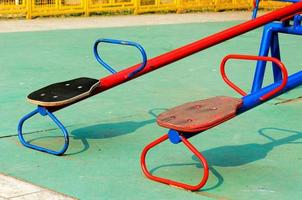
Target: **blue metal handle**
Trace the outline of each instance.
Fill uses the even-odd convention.
[[[128,78],[130,78],[138,73],[144,69],[146,65],[147,61],[147,56],[145,51],[143,47],[139,44],[134,42],[128,41],[119,40],[102,38],[103,39],[98,39],[95,43],[93,49],[96,60],[105,68],[110,72],[113,74],[117,72],[116,70],[115,70],[101,58],[98,52],[97,48],[100,42],[101,43],[108,43],[122,45],[132,46],[137,48],[140,52],[142,56],[142,63],[137,69],[130,73]]]
[[[66,129],[62,123],[50,112],[45,108],[43,107],[38,106],[35,110],[26,115],[20,119],[18,126],[18,136],[21,143],[26,147],[40,151],[55,155],[61,155],[65,153],[69,145],[69,138],[68,133]],[[48,115],[61,130],[64,137],[64,144],[62,149],[58,151],[53,150],[43,147],[32,144],[26,141],[23,136],[22,129],[24,122],[28,119],[39,113],[43,116],[44,116]]]

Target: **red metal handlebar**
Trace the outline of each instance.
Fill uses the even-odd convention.
[[[222,61],[220,66],[220,70],[223,80],[232,88],[236,91],[243,96],[246,96],[247,94],[246,92],[239,88],[239,87],[229,80],[226,74],[225,70],[225,66],[226,62],[230,59],[247,60],[254,60],[269,61],[275,63],[281,70],[283,77],[282,83],[281,83],[279,87],[277,87],[261,97],[260,96],[260,100],[266,100],[280,91],[286,86],[288,78],[288,73],[286,68],[282,62],[279,59],[271,57],[258,56],[248,55],[243,55],[233,54],[231,55],[227,55]]]
[[[147,177],[148,178],[154,181],[155,181],[170,185],[193,191],[199,190],[201,188],[205,185],[208,179],[209,173],[209,168],[206,160],[203,156],[186,138],[182,136],[180,136],[182,141],[193,153],[200,161],[203,166],[204,172],[203,176],[200,182],[196,185],[190,185],[183,183],[160,177],[152,175],[148,170],[147,168],[145,159],[147,154],[150,149],[159,144],[163,142],[169,138],[168,134],[165,134],[145,147],[141,155],[141,165],[143,172]]]

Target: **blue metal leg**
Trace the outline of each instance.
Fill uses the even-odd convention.
[[[264,76],[265,71],[266,67],[266,62],[264,61],[258,61],[256,67],[253,84],[251,92],[253,93],[259,91],[262,87]],[[270,25],[266,25],[264,29],[262,38],[261,45],[259,53],[259,56],[268,56],[271,42],[272,40],[272,29]]]
[[[279,41],[278,32],[274,32],[272,35],[271,53],[271,56],[278,59],[279,60],[281,60],[280,52]],[[273,67],[274,81],[274,82],[278,82],[278,81],[282,80],[282,74],[280,68],[274,63],[272,63]]]
[[[18,136],[21,143],[26,147],[34,149],[40,151],[55,155],[61,155],[65,153],[69,145],[69,138],[68,133],[66,129],[62,123],[50,112],[46,109],[46,108],[38,106],[35,110],[26,115],[20,119],[18,126]],[[64,145],[62,149],[58,151],[56,151],[42,147],[35,145],[31,144],[24,139],[22,132],[23,123],[28,119],[37,114],[37,113],[42,114],[40,115],[44,116],[48,115],[55,123],[61,130],[63,134],[64,138]]]
[[[289,22],[285,23],[275,22],[269,24],[265,26],[263,33],[260,50],[259,52],[259,56],[268,56],[269,52],[270,49],[271,51],[271,55],[276,58],[280,58],[280,49],[279,44],[278,33],[282,33],[294,35],[302,35],[302,28],[301,24],[302,18],[299,14],[295,16],[295,20],[294,22],[295,26],[290,25]],[[253,93],[257,92],[261,90],[266,66],[266,62],[260,61],[258,61],[257,64],[252,88],[251,93]],[[275,67],[277,66],[273,66],[274,78],[275,83],[281,80],[282,78],[280,71]]]

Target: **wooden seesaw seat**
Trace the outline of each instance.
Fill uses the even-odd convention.
[[[157,121],[158,124],[163,127],[175,130],[179,132],[194,133],[203,131],[213,127],[235,116],[237,110],[242,104],[242,99],[223,96],[218,96],[212,98],[186,103],[168,110],[158,116]]]
[[[85,77],[75,79],[71,80],[57,83],[47,86],[35,91],[28,95],[28,101],[34,104],[41,106],[60,106],[72,103],[86,97],[91,94],[94,89],[99,86],[99,80]]]

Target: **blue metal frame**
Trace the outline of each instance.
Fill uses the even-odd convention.
[[[94,54],[97,61],[106,69],[113,74],[118,72],[115,70],[101,58],[98,52],[98,48],[99,43],[108,43],[120,45],[124,45],[136,47],[140,52],[142,56],[142,63],[136,70],[131,73],[130,73],[128,78],[130,78],[132,77],[144,69],[147,63],[147,57],[146,53],[144,49],[140,44],[134,42],[128,41],[118,40],[112,39],[108,39],[104,38],[102,39],[98,39],[95,43],[93,49]]]
[[[299,14],[294,17],[294,25],[290,25],[284,22],[283,23],[279,22],[277,22],[271,23],[265,26],[263,33],[260,50],[259,52],[259,56],[268,56],[270,50],[270,52],[272,57],[274,57],[281,60],[278,33],[282,33],[296,35],[302,35],[302,28],[301,24],[302,18]],[[260,61],[258,61],[256,67],[253,84],[251,92],[252,93],[259,91],[262,87],[266,66],[266,62]],[[281,78],[281,74],[280,69],[273,64],[274,80],[276,82],[280,81],[282,77]]]
[[[66,129],[62,123],[50,112],[45,108],[44,107],[38,106],[35,110],[26,115],[20,119],[18,126],[18,136],[21,143],[26,147],[40,151],[55,155],[61,155],[65,153],[69,145],[69,138],[68,133]],[[31,144],[25,140],[23,136],[22,129],[24,122],[38,113],[43,116],[44,116],[48,115],[55,123],[61,130],[63,134],[64,138],[64,144],[62,149],[58,151],[53,150],[42,147],[35,145]]]
[[[302,20],[302,16],[298,14],[293,17],[293,25],[290,25],[289,21],[281,22],[274,22],[269,24],[265,26],[263,33],[260,50],[259,52],[259,56],[268,56],[269,52],[271,53],[271,56],[281,60],[279,42],[278,34],[281,33],[295,35],[302,35],[302,28],[301,24]],[[256,67],[252,89],[250,94],[242,98],[243,102],[243,106],[239,109],[238,114],[242,113],[262,103],[262,102],[259,98],[280,85],[282,78],[281,72],[279,68],[273,64],[274,83],[266,87],[262,88],[266,66],[266,62],[258,61]],[[288,77],[287,84],[284,89],[277,94],[270,98],[272,98],[292,89],[302,84],[302,71],[300,71]]]

